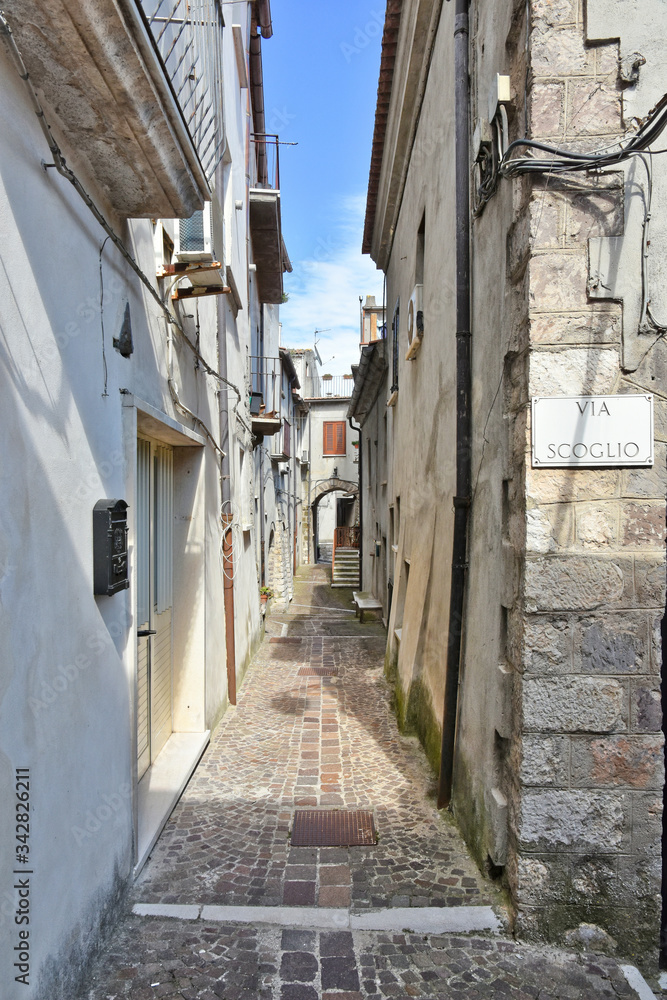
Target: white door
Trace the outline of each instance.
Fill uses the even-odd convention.
[[[173,710],[172,635],[173,511],[173,449],[141,437],[138,442],[137,497],[137,537],[136,541],[137,579],[138,664],[137,687],[137,754],[139,779],[153,762],[171,735]]]

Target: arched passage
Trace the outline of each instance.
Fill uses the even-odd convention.
[[[330,555],[334,529],[342,525],[354,525],[358,519],[358,483],[333,477],[313,484],[310,495],[310,527],[308,540],[308,547],[311,554],[312,562],[327,561]],[[337,494],[333,506],[328,512],[326,535],[331,531],[331,537],[321,537],[319,524],[321,512],[320,507],[321,502],[332,494]]]

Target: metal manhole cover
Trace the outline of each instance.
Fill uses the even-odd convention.
[[[303,639],[295,637],[274,636],[269,639],[270,643],[291,644],[300,644]]]
[[[334,667],[316,667],[309,666],[305,667],[301,667],[298,671],[297,676],[306,676],[321,677],[338,676],[338,668]]]
[[[356,810],[352,811],[336,810],[295,810],[291,841],[291,846],[318,847],[373,846],[376,842],[376,834],[372,812]]]

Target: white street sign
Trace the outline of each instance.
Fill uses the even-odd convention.
[[[532,467],[652,466],[654,461],[653,396],[649,394],[600,396],[532,397]]]

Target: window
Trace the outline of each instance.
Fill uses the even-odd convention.
[[[424,266],[425,244],[425,214],[424,212],[417,234],[416,254],[415,277],[415,284],[423,284],[424,280]]]
[[[397,300],[392,322],[392,380],[391,393],[398,392],[399,360],[398,354],[399,350],[399,328],[400,314],[399,303]]]
[[[346,425],[345,421],[337,421],[335,422],[324,422],[323,427],[323,455],[342,456],[346,455]]]

